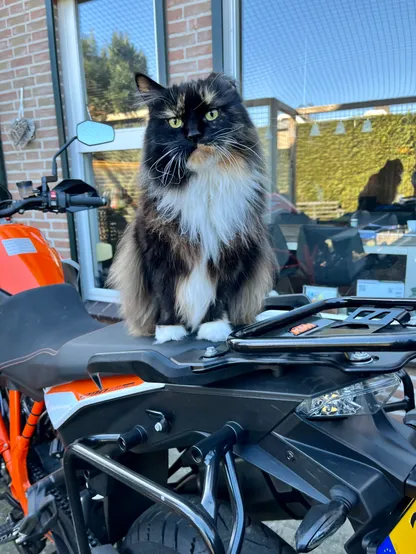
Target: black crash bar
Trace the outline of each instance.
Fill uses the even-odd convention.
[[[298,353],[331,352],[380,351],[387,350],[401,352],[416,351],[416,333],[389,333],[365,335],[340,335],[309,338],[305,337],[282,338],[272,337],[262,337],[264,334],[281,329],[293,324],[300,323],[306,318],[313,316],[326,310],[354,307],[371,307],[388,309],[401,308],[411,311],[416,310],[416,300],[408,299],[379,299],[355,297],[329,299],[302,306],[283,314],[245,327],[231,334],[227,341],[230,349],[239,352],[248,353]]]

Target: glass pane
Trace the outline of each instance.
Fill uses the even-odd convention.
[[[243,2],[242,50],[243,54],[243,94],[265,150],[270,175],[271,199],[270,231],[275,252],[282,271],[278,292],[306,292],[315,299],[333,295],[357,294],[361,296],[416,297],[416,162],[415,151],[416,103],[412,103],[416,82],[416,53],[411,22],[416,22],[416,3],[412,0],[391,0],[329,3],[323,0],[266,0],[262,2]]]
[[[101,288],[105,288],[109,270],[119,241],[127,224],[134,219],[139,200],[139,193],[137,183],[140,164],[140,150],[98,152],[86,156],[88,168],[91,175],[90,181],[98,190],[101,195],[106,195],[109,200],[108,207],[91,212],[91,230],[92,251],[94,262],[95,286]]]
[[[138,98],[134,76],[134,72],[144,72],[157,79],[153,0],[141,0],[135,3],[128,0],[78,0],[79,24],[83,57],[88,108],[93,119],[113,123],[116,128],[145,125],[147,117],[147,108],[138,107]]]

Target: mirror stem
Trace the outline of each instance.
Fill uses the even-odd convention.
[[[57,159],[62,153],[64,151],[75,141],[77,137],[75,136],[74,136],[66,142],[54,156],[52,160],[52,175],[55,179],[56,182],[57,180],[58,175],[57,166]]]

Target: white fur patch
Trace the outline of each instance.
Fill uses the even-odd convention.
[[[176,188],[163,192],[158,204],[158,211],[168,220],[173,220],[179,217],[181,233],[188,235],[191,242],[201,242],[204,254],[207,259],[211,258],[214,262],[218,260],[220,252],[221,244],[228,245],[235,237],[237,233],[244,232],[247,228],[249,213],[249,205],[255,203],[257,199],[257,192],[260,188],[249,171],[245,172],[242,167],[230,168],[221,168],[215,155],[207,157],[204,163],[192,169],[195,173],[185,188]]]
[[[181,340],[187,336],[187,332],[184,326],[180,325],[169,325],[165,326],[156,326],[156,331],[155,336],[156,340],[155,344],[161,344],[170,341],[177,341]]]
[[[201,325],[198,333],[197,338],[201,340],[207,340],[213,342],[222,342],[226,340],[232,331],[232,328],[227,320],[219,320],[212,322],[208,322]]]
[[[193,331],[198,327],[205,315],[210,305],[215,301],[216,293],[216,287],[210,278],[207,272],[207,264],[204,258],[192,271],[188,277],[179,282],[176,292],[176,308],[177,312],[187,324],[191,327]]]

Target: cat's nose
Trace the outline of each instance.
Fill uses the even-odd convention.
[[[201,136],[201,134],[197,127],[193,127],[188,129],[187,138],[193,142],[197,142]]]

